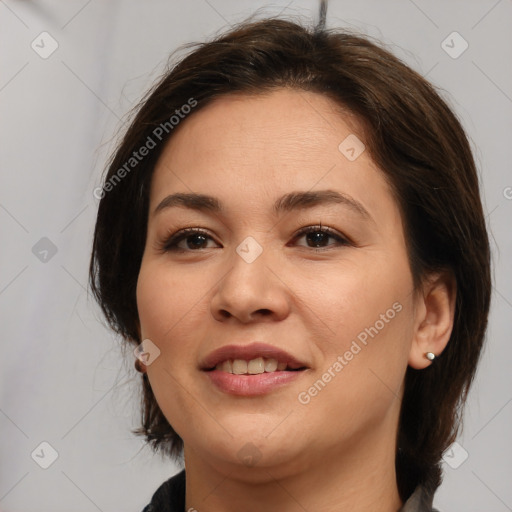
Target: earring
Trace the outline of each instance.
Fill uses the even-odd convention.
[[[135,361],[134,365],[136,370],[141,373],[144,374],[146,373],[146,366],[137,358]]]
[[[425,355],[425,357],[431,361],[435,361],[433,360],[437,357],[436,356],[434,353],[430,352],[426,352]]]

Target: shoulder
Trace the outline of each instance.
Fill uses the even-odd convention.
[[[185,485],[186,481],[185,470],[183,470],[167,480],[155,491],[149,504],[144,508],[142,512],[183,512],[185,505]]]

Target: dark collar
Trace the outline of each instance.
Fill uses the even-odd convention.
[[[170,478],[161,485],[154,494],[150,503],[144,508],[142,512],[185,512],[185,487],[186,481],[185,470],[182,471]],[[418,486],[402,507],[398,512],[439,512],[432,508],[432,497],[427,494],[422,486]]]
[[[418,485],[412,494],[407,500],[402,507],[398,512],[440,512],[433,508],[433,496],[428,494],[422,486]]]
[[[185,485],[186,479],[185,474],[185,470],[183,470],[166,481],[157,489],[152,498],[150,503],[143,509],[143,512],[185,512]]]

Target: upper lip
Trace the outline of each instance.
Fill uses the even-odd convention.
[[[299,360],[287,352],[274,346],[259,342],[253,342],[246,345],[227,345],[213,351],[206,356],[200,364],[200,370],[209,370],[215,368],[220,363],[229,359],[234,359],[251,360],[259,357],[276,359],[280,363],[286,363],[292,369],[307,367],[306,363]]]

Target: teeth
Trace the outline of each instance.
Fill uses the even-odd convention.
[[[233,360],[233,373],[236,374],[243,374],[247,373],[247,369],[248,365],[247,366],[247,361],[243,360],[235,359],[237,360]]]
[[[266,361],[265,359],[265,364],[264,366],[265,372],[272,372],[276,371],[277,367],[278,367],[278,363],[276,359],[267,359]]]
[[[231,360],[226,360],[216,366],[216,370],[220,370],[229,373],[238,375],[249,374],[251,375],[264,373],[265,372],[269,373],[277,371],[282,371],[286,369],[287,363],[282,362],[278,363],[277,359],[272,358],[268,359],[264,359],[262,356],[248,361],[239,359]]]
[[[249,374],[260,374],[265,372],[264,361],[263,357],[259,357],[259,358],[251,360],[247,365],[247,370]]]
[[[233,373],[233,367],[232,362],[231,360],[227,360],[223,362],[222,362],[220,366],[220,369],[225,372],[229,373]]]

